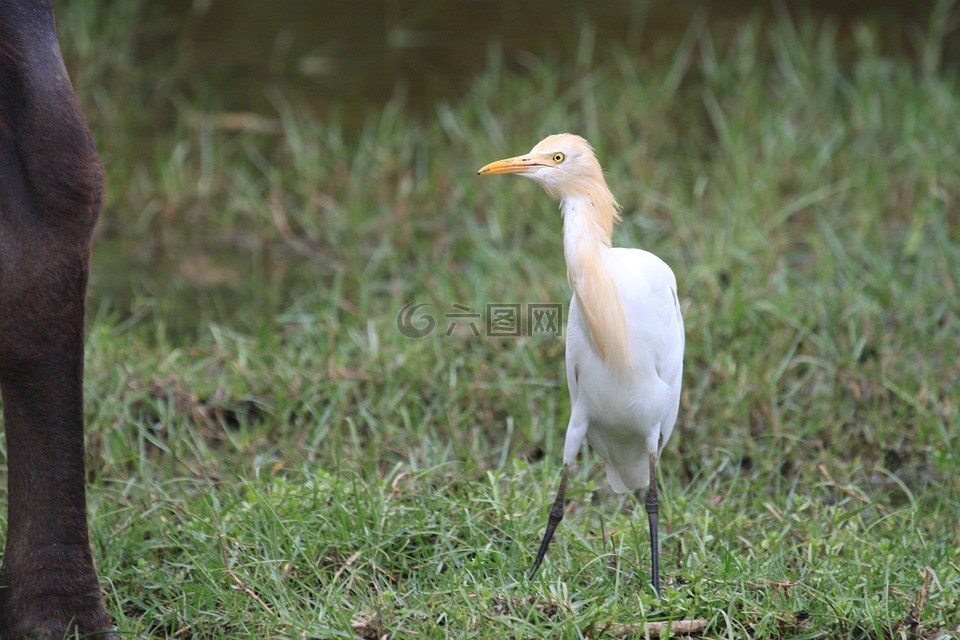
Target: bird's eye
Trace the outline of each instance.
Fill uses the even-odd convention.
[[[565,158],[565,157],[564,153],[558,152],[554,154],[553,158],[552,158],[555,163],[555,164],[559,164],[563,162]]]

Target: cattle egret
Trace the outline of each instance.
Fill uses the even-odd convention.
[[[645,503],[650,529],[653,588],[660,595],[658,545],[658,505],[655,464],[672,433],[678,412],[681,386],[684,333],[675,275],[660,258],[644,250],[611,247],[612,225],[620,219],[619,206],[607,183],[591,146],[580,136],[562,134],[546,137],[527,154],[490,163],[479,170],[478,175],[515,174],[535,180],[551,196],[559,200],[563,221],[563,245],[568,279],[572,287],[566,339],[566,373],[572,409],[566,433],[560,485],[531,574],[534,578],[555,530],[564,516],[564,499],[568,476],[584,437],[604,460],[608,482],[616,493],[649,487]]]

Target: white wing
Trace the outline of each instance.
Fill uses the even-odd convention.
[[[638,364],[652,362],[653,372],[669,391],[661,400],[663,412],[660,422],[660,439],[658,454],[671,436],[677,417],[680,397],[685,336],[676,280],[671,268],[654,254],[638,249],[617,248],[612,251],[624,268],[614,275],[620,289],[627,320],[632,361]],[[645,372],[641,365],[641,375]]]
[[[626,379],[611,372],[600,357],[581,316],[576,296],[571,301],[567,333],[566,365],[572,408],[564,452],[564,463],[572,463],[584,436],[605,460],[608,480],[616,492],[648,486],[649,480],[649,453],[659,453],[671,435],[678,414],[684,346],[684,334],[675,277],[669,267],[660,259],[646,251],[617,248],[607,254],[606,265],[615,280],[626,318],[629,355],[632,372]]]

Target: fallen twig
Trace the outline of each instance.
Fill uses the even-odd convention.
[[[787,591],[797,585],[799,583],[786,581],[777,581],[764,579],[760,582],[748,581],[746,584],[752,588],[759,590],[763,590],[772,588],[775,589],[780,589]]]
[[[225,535],[221,534],[219,537],[221,551],[227,576],[235,583],[235,588],[243,591],[273,616],[277,617],[276,614],[269,605],[266,604],[255,591],[245,584],[231,569],[225,539]]]
[[[620,624],[612,623],[602,628],[604,633],[619,637],[636,634],[642,634],[651,639],[666,637],[668,630],[671,636],[695,635],[701,632],[706,628],[708,621],[704,619],[693,619],[689,620],[679,620]]]
[[[917,602],[911,613],[912,617],[919,623],[924,605],[929,592],[930,581],[933,571],[931,567],[925,565],[922,575],[922,582]]]
[[[361,553],[362,552],[358,551],[353,554],[343,562],[343,563],[336,571],[334,576],[335,580],[338,580],[345,570],[348,568],[360,557]]]
[[[837,483],[831,476],[824,465],[820,464],[817,468],[826,479],[826,485],[831,488],[835,489],[863,503],[871,504],[871,500],[866,496],[857,490],[853,488],[843,486]],[[873,506],[879,510],[883,511],[887,508],[882,504],[873,502]]]
[[[897,626],[898,630],[904,627],[908,627],[911,633],[915,636],[919,635],[920,620],[925,602],[929,592],[930,581],[933,571],[930,566],[926,566],[921,573],[922,579],[921,585],[915,605],[911,609],[910,614],[905,618],[901,620]]]

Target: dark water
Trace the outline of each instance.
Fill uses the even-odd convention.
[[[569,0],[395,0],[336,2],[325,0],[176,0],[164,4],[163,16],[177,26],[177,45],[188,49],[196,71],[217,88],[227,108],[256,110],[265,107],[265,87],[276,88],[319,105],[377,107],[402,90],[416,109],[441,98],[455,97],[486,64],[491,45],[501,50],[508,61],[527,55],[541,56],[548,52],[572,54],[585,24],[596,28],[598,43],[616,43],[634,52],[677,41],[698,13],[717,32],[730,31],[757,11],[770,11],[774,3],[745,0],[710,1],[700,0],[642,1],[604,0],[590,2]],[[833,17],[841,21],[867,17],[896,23],[925,22],[933,2],[902,0],[821,0],[780,3],[791,12]]]
[[[486,66],[492,49],[500,52],[506,64],[520,64],[529,56],[572,55],[587,24],[595,30],[598,55],[616,45],[641,57],[657,47],[671,49],[698,15],[719,39],[759,11],[773,12],[769,2],[680,0],[668,2],[541,0],[391,0],[348,2],[292,0],[171,0],[150,6],[149,19],[154,25],[144,43],[143,58],[167,55],[187,62],[182,91],[189,101],[193,90],[216,94],[219,111],[275,115],[271,97],[278,93],[320,114],[337,112],[347,127],[360,122],[399,93],[411,111],[425,113],[440,99],[456,99]],[[139,250],[106,237],[98,241],[91,290],[93,313],[106,311],[123,319],[154,315],[175,333],[192,333],[205,322],[232,323],[234,311],[242,305],[276,313],[303,289],[305,265],[277,263],[272,265],[255,256],[206,251],[192,262],[165,260],[162,254],[146,262],[130,258]],[[933,3],[886,0],[784,2],[790,12],[830,16],[842,22],[864,17],[906,28],[924,26]]]
[[[175,2],[188,27],[184,44],[194,48],[194,60],[221,90],[229,108],[258,108],[264,87],[271,85],[320,105],[377,106],[403,90],[413,105],[422,106],[439,97],[453,97],[485,65],[491,45],[501,48],[508,56],[521,52],[570,51],[583,24],[595,25],[602,38],[627,43],[639,42],[648,27],[669,36],[683,31],[698,3],[680,1],[666,10],[655,8],[666,3],[640,3],[614,0],[590,3],[561,0],[551,2],[519,0],[497,2],[491,0],[342,2],[283,0],[234,0],[230,2],[213,2],[200,11],[193,10],[194,2]]]

